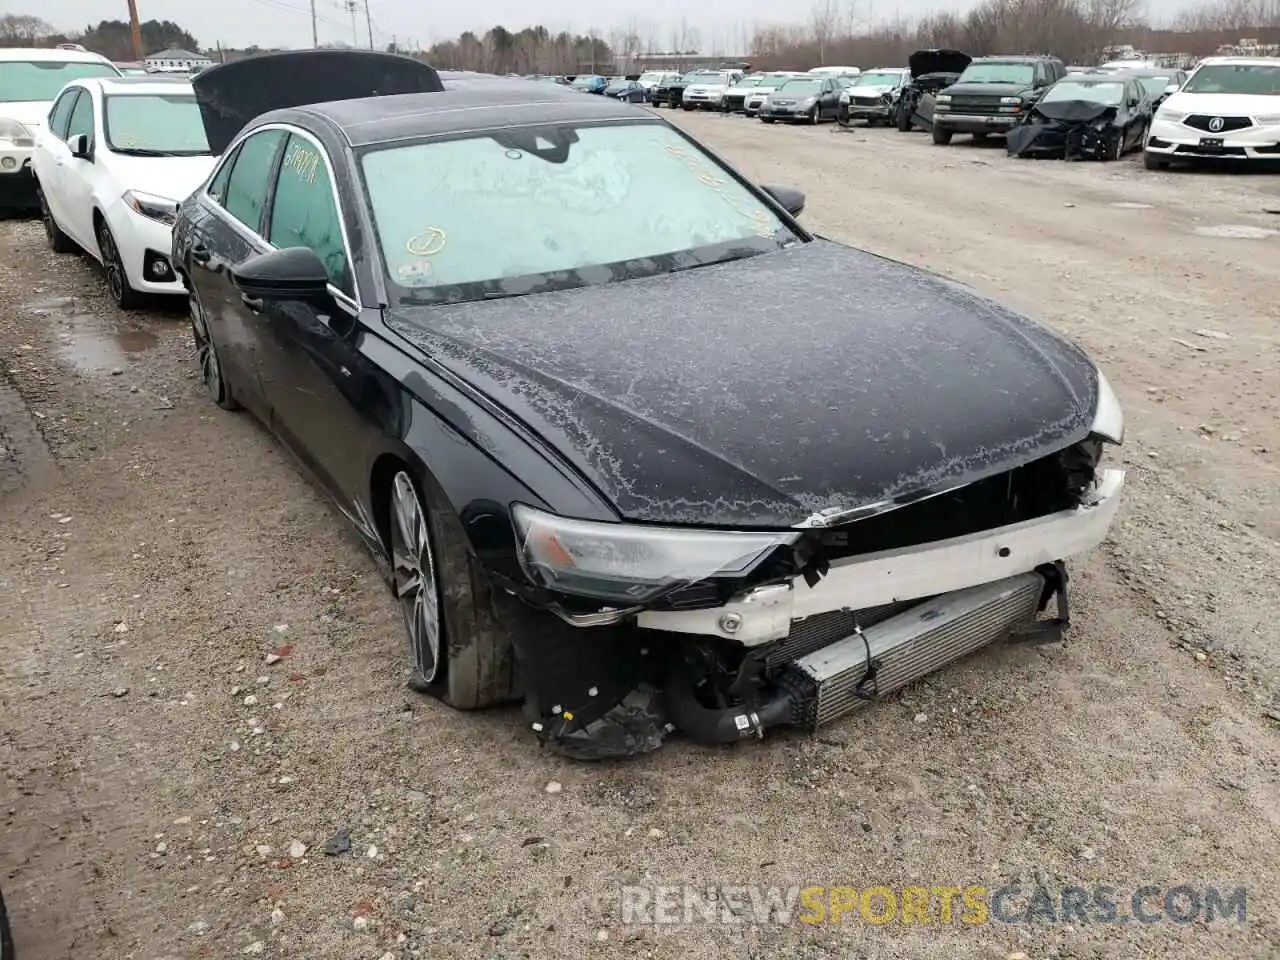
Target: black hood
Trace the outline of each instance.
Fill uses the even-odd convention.
[[[973,58],[959,51],[943,49],[918,50],[908,57],[908,65],[913,78],[933,73],[962,73]]]
[[[1069,123],[1084,123],[1115,116],[1118,107],[1093,101],[1081,100],[1057,100],[1046,103],[1040,100],[1033,108],[1035,112],[1048,119]]]
[[[778,252],[656,277],[483,302],[392,310],[389,326],[514,414],[564,455],[631,520],[732,526],[788,527],[819,511],[865,507],[901,496],[955,487],[1056,452],[1089,435],[1096,402],[1096,369],[1080,350],[1051,331],[944,278],[820,239]]]
[[[209,145],[215,156],[223,153],[240,130],[259,115],[278,109],[342,100],[410,93],[439,92],[445,88],[438,74],[431,66],[409,57],[374,51],[323,49],[257,55],[215,66],[193,77],[192,82]]]

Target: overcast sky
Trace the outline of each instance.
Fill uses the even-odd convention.
[[[427,45],[469,29],[479,33],[498,23],[513,31],[538,21],[551,30],[572,29],[584,33],[594,28],[604,37],[628,24],[628,8],[640,11],[635,18],[639,35],[668,48],[682,15],[694,11],[688,22],[701,33],[701,49],[709,53],[741,53],[753,23],[786,21],[779,12],[794,8],[794,20],[806,19],[811,2],[786,4],[771,0],[648,0],[642,4],[589,3],[582,0],[475,0],[459,4],[425,3],[420,0],[369,0],[375,43],[383,47],[395,37],[403,44]],[[196,36],[203,46],[212,47],[219,41],[228,46],[311,46],[310,0],[137,0],[141,19],[173,20]],[[35,13],[61,29],[78,29],[104,19],[127,19],[127,0],[6,0],[4,6],[12,11]],[[962,0],[839,0],[846,10],[854,3],[859,22],[882,22],[898,16],[912,17],[931,10],[972,6]],[[316,0],[320,41],[352,41],[352,19],[342,0]],[[1151,19],[1162,20],[1188,4],[1188,0],[1146,0]],[[355,0],[361,8],[355,25],[361,46],[368,42],[362,0]]]

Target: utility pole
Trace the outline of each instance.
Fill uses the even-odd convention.
[[[356,16],[359,0],[345,0],[346,6],[351,16],[352,32],[353,40],[352,47],[358,47],[357,20]]]
[[[374,49],[374,43],[372,31],[372,24],[369,0],[364,0],[369,47],[370,51]]]
[[[127,0],[130,17],[131,36],[134,60],[139,62],[143,61],[143,52],[139,18],[136,0]]]
[[[310,10],[313,39],[313,48],[319,48],[318,37],[317,17],[316,6],[316,0],[310,0]]]

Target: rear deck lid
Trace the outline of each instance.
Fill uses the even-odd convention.
[[[239,131],[256,117],[274,110],[325,102],[402,94],[444,91],[444,86],[435,68],[409,57],[376,51],[325,49],[264,54],[215,66],[191,78],[210,148],[216,156],[224,152]]]

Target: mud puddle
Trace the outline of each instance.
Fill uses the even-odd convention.
[[[58,342],[58,351],[62,358],[78,370],[88,372],[101,372],[118,370],[127,363],[130,355],[148,351],[160,345],[160,339],[153,331],[139,327],[114,325],[82,310],[76,297],[63,297],[25,304],[24,309],[37,317],[47,317]]]

